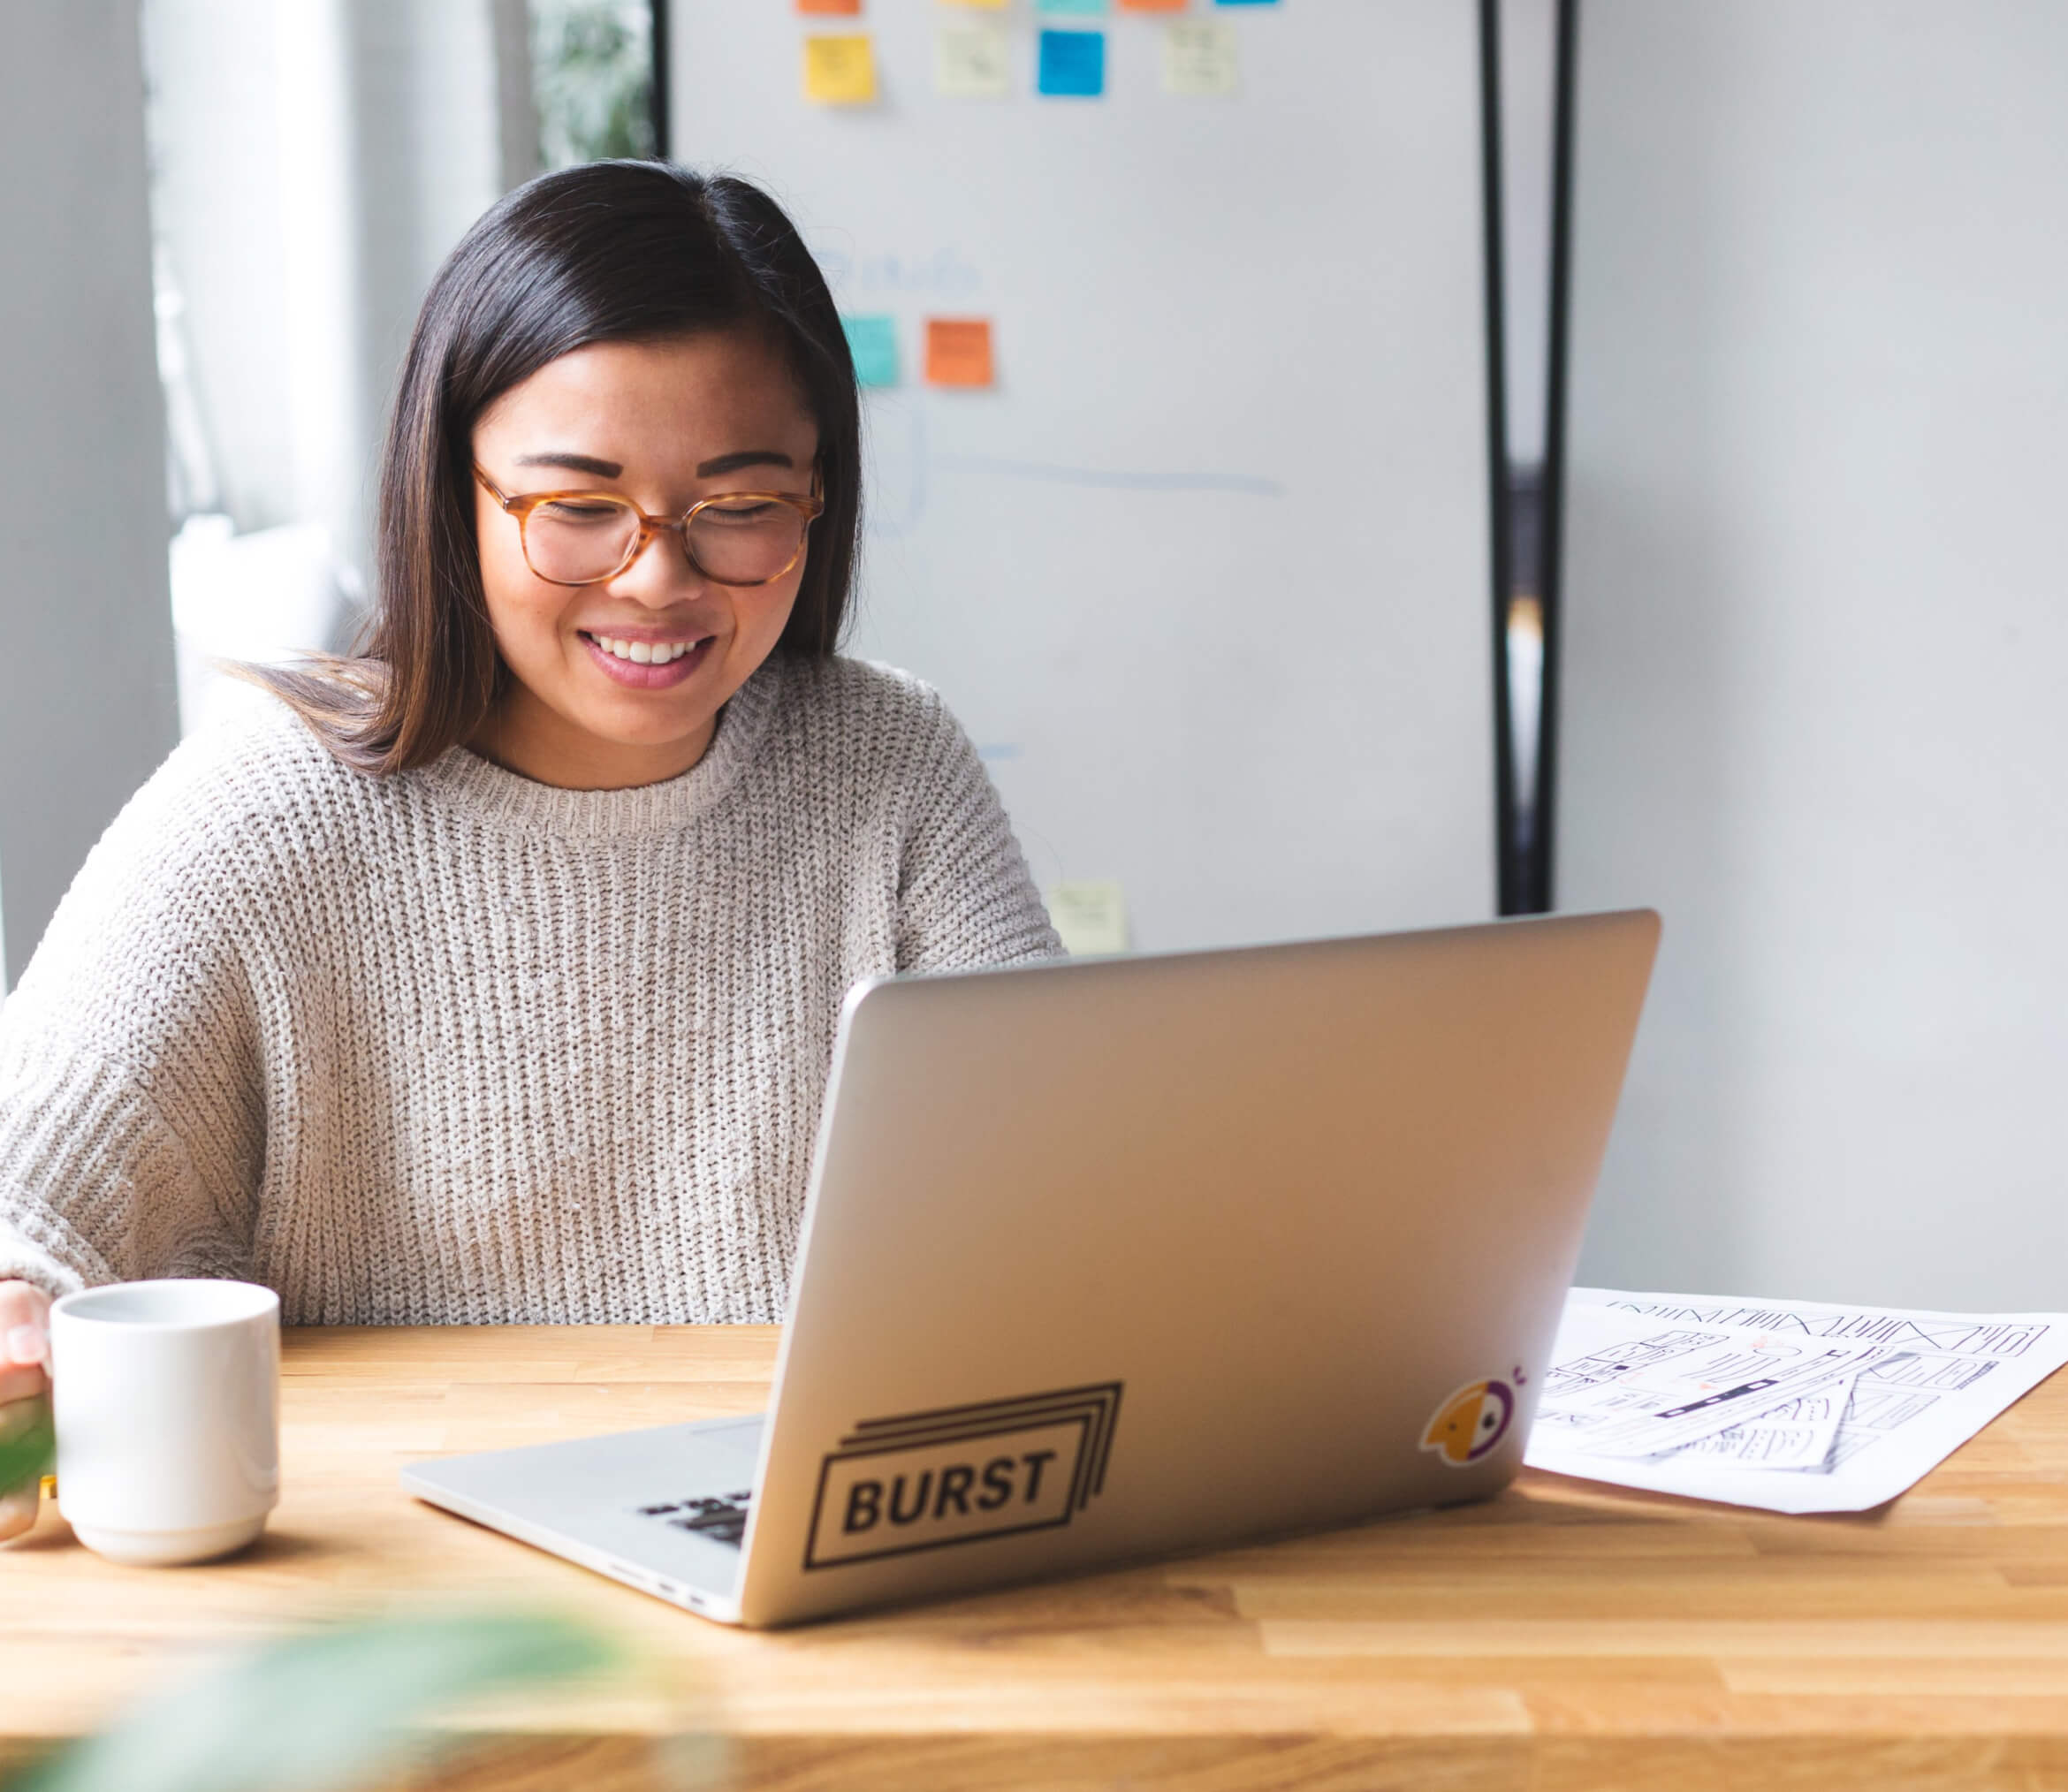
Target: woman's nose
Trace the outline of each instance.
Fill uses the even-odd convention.
[[[656,531],[635,559],[612,583],[612,591],[650,608],[665,608],[701,592],[706,582],[689,558],[684,530],[678,527]]]

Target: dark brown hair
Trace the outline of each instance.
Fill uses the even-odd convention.
[[[660,163],[610,160],[545,174],[509,194],[473,225],[434,277],[408,345],[382,459],[376,554],[377,609],[358,656],[247,671],[300,714],[338,759],[376,775],[426,764],[478,729],[511,678],[495,646],[480,578],[471,467],[473,425],[492,401],[551,361],[585,345],[747,326],[765,330],[786,355],[817,425],[823,499],[795,605],[776,651],[819,658],[835,651],[846,617],[860,523],[859,406],[851,355],[833,296],[793,224],[771,197],[747,181]]]

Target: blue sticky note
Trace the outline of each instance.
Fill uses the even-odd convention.
[[[895,386],[899,382],[899,363],[895,320],[889,315],[864,315],[841,317],[859,384],[864,387]]]
[[[1105,14],[1108,10],[1108,0],[1036,0],[1037,11],[1049,14],[1087,15]]]
[[[1104,92],[1106,38],[1102,31],[1043,29],[1039,34],[1038,92],[1047,96],[1098,97]]]

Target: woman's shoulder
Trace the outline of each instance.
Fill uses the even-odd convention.
[[[126,805],[110,831],[110,838],[133,836],[135,845],[185,842],[200,850],[247,846],[254,835],[289,828],[300,834],[345,809],[369,780],[336,761],[298,715],[270,693],[252,687],[243,699],[184,739]]]
[[[57,919],[103,928],[125,921],[179,926],[249,921],[270,908],[300,877],[295,867],[315,868],[334,860],[336,848],[383,800],[372,779],[338,763],[294,712],[270,695],[256,690],[183,739],[117,815],[86,860]]]
[[[843,814],[852,817],[895,816],[901,829],[915,818],[969,800],[989,790],[979,752],[939,691],[923,679],[893,665],[855,658],[788,662],[779,672],[780,691],[772,704],[767,749],[756,756],[757,782],[766,800],[779,801],[793,811]]]
[[[846,753],[873,761],[929,756],[964,738],[939,691],[917,675],[886,663],[836,655],[821,660],[790,659],[782,664],[782,689],[775,709],[777,725],[794,740],[821,743],[837,740]]]
[[[323,819],[338,809],[336,779],[358,777],[333,761],[292,711],[258,692],[185,738],[116,816],[86,859],[53,916],[24,975],[19,992],[71,1015],[66,1025],[90,1029],[97,1014],[114,1037],[134,1030],[132,991],[148,988],[166,1014],[213,1009],[226,962],[236,955],[236,942],[270,936],[282,864],[298,856],[320,859],[335,831]]]

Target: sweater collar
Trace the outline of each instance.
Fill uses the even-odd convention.
[[[456,746],[412,776],[439,804],[499,831],[599,838],[662,834],[700,818],[724,799],[757,754],[780,694],[785,668],[779,657],[771,657],[721,709],[712,741],[694,768],[673,778],[646,786],[601,791],[566,789],[541,783],[497,765],[465,747]]]

